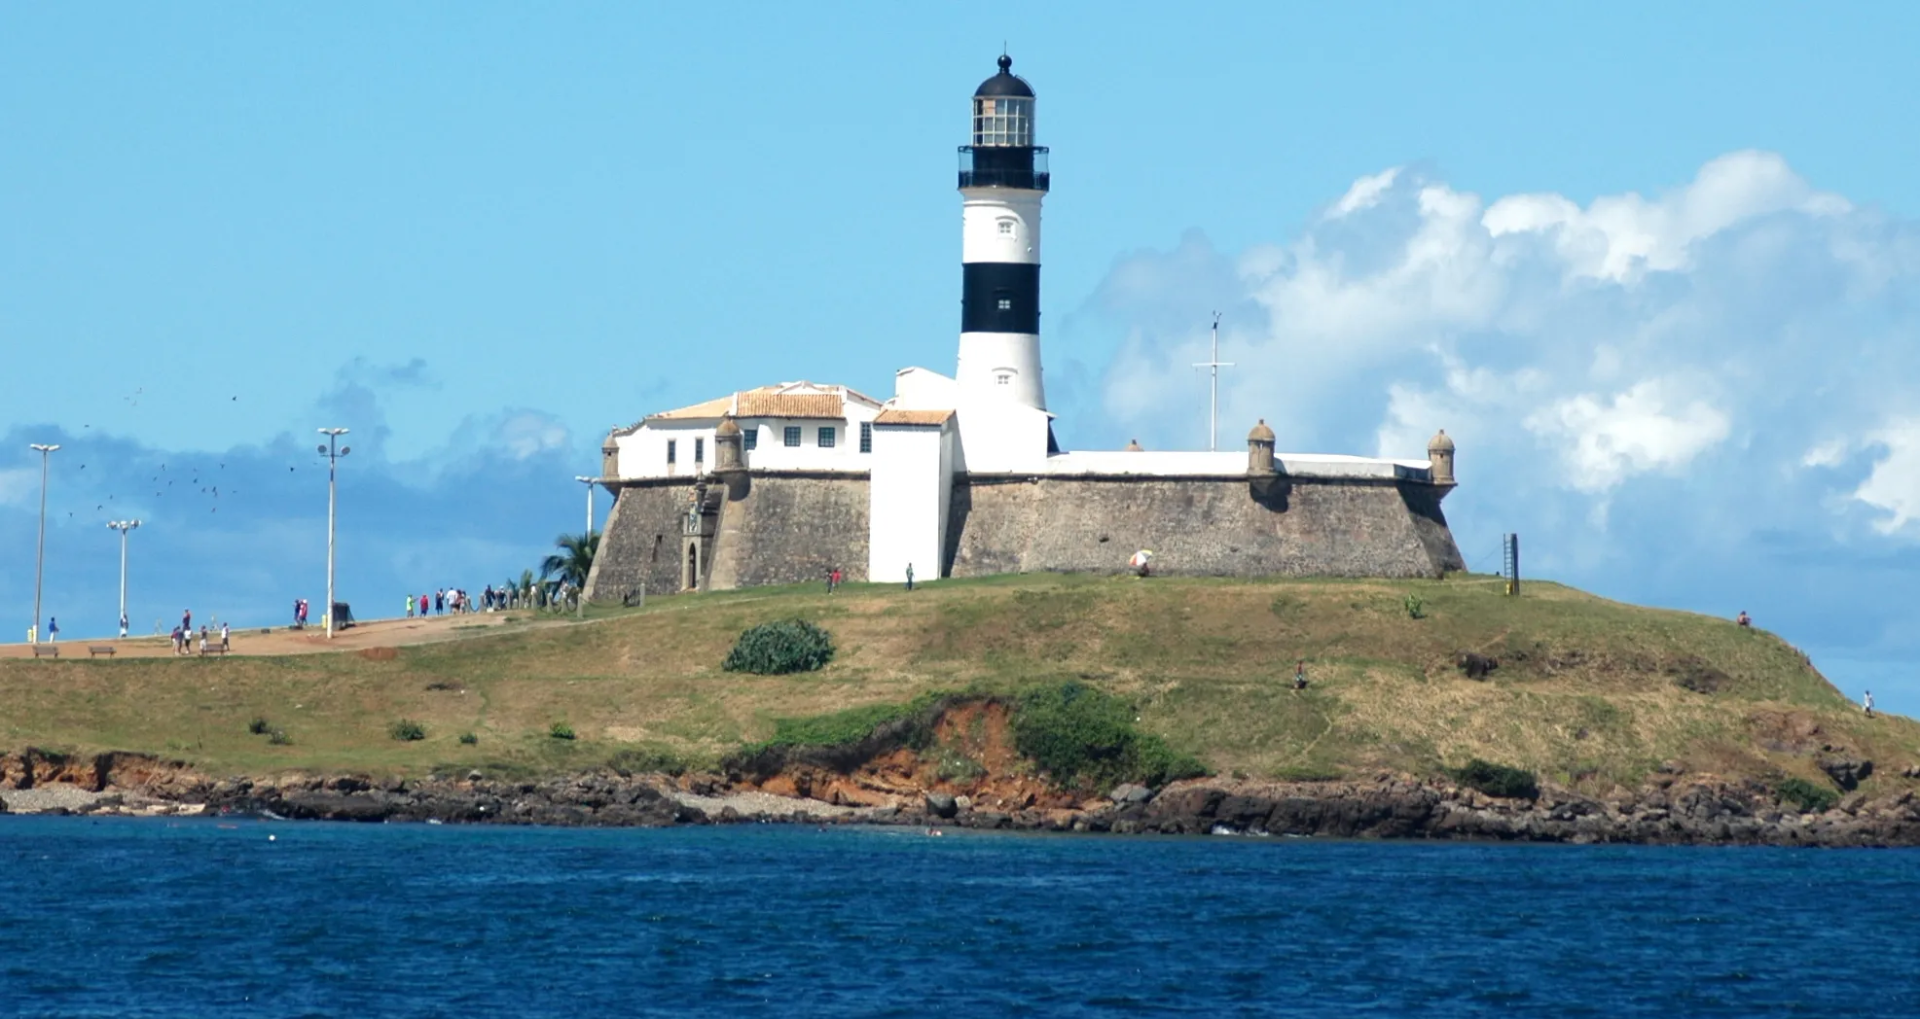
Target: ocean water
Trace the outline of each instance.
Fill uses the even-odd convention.
[[[1333,1016],[1920,1016],[1920,852],[1482,845],[1231,838],[1162,839],[769,827],[614,830],[0,817],[0,1015],[13,1016],[1081,1016],[1123,1014]]]

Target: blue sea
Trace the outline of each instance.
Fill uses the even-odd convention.
[[[1164,839],[768,826],[623,830],[0,817],[0,1015],[13,1016],[1086,1016],[1118,1014],[1332,1016],[1920,1016],[1920,852],[1482,845],[1229,838]]]

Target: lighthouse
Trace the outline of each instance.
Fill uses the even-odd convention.
[[[960,147],[958,186],[963,199],[963,308],[956,381],[973,400],[1010,403],[1045,411],[1039,335],[1039,287],[1042,202],[1049,189],[1048,148],[1035,145],[1035,94],[1026,81],[1011,72],[1012,59],[1004,54],[998,58],[998,73],[981,83],[972,97],[971,143]]]

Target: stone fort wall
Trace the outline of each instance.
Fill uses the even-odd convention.
[[[1465,566],[1439,506],[1443,488],[1411,481],[1254,478],[1238,475],[1178,478],[1087,476],[998,478],[956,477],[947,536],[945,574],[958,577],[1037,571],[1121,572],[1136,549],[1152,549],[1155,572],[1169,575],[1430,577]],[[866,474],[750,474],[719,501],[702,554],[703,585],[718,589],[816,581],[837,565],[849,581],[867,579],[870,497]],[[686,515],[696,480],[686,478],[623,482],[588,586],[591,600],[617,600],[644,585],[649,596],[681,591]]]
[[[948,535],[948,573],[957,577],[1036,571],[1121,572],[1136,549],[1152,549],[1154,572],[1173,575],[1430,577],[1465,567],[1440,509],[1440,490],[1429,484],[1399,481],[1221,477],[1159,478],[1082,476],[1005,479],[969,478],[955,486]]]
[[[707,527],[711,537],[703,544],[702,583],[720,589],[818,581],[837,565],[847,580],[866,579],[870,499],[867,475],[854,473],[750,474],[721,500]],[[697,483],[704,479],[718,491],[727,487],[716,479],[691,477],[622,482],[588,584],[589,599],[614,602],[643,588],[650,597],[682,590],[686,516]]]

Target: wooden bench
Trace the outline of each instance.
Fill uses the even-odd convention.
[[[203,655],[225,655],[229,649],[215,642],[209,642],[198,649],[198,654]]]
[[[32,653],[34,658],[50,657],[55,658],[59,657],[59,650],[57,646],[49,644],[34,644],[32,647]]]
[[[87,648],[90,658],[105,655],[111,657],[115,655],[117,649],[111,645],[88,645]]]

